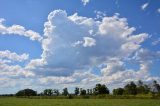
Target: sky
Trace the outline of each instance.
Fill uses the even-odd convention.
[[[122,0],[0,0],[0,86],[0,94],[9,93],[14,93],[25,88],[30,88],[40,92],[46,88],[59,89],[68,88],[71,93],[75,87],[90,88],[94,87],[96,83],[106,84],[111,91],[113,88],[122,87],[128,82],[141,80],[146,83],[150,83],[154,80],[160,81],[160,23],[160,0],[130,0],[126,1]]]

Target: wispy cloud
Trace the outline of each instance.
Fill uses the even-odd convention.
[[[160,8],[159,9],[158,7],[157,12],[160,13]]]
[[[145,10],[149,5],[149,3],[146,3],[142,5],[141,8],[143,10]]]

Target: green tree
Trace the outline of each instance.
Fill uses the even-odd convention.
[[[54,93],[56,96],[60,96],[58,95],[60,94],[58,89],[54,89],[53,91],[53,95]]]
[[[67,88],[64,88],[62,94],[62,95],[67,96],[69,93]]]
[[[53,90],[51,89],[45,89],[43,92],[45,96],[49,96],[53,95]]]
[[[160,86],[157,82],[156,80],[153,81],[152,90],[151,88],[152,93],[160,93]]]
[[[145,92],[145,94],[148,94],[150,91],[150,89],[148,85],[146,84],[144,84]]]
[[[118,88],[113,90],[113,95],[123,95],[124,91],[124,89],[122,88]]]
[[[104,85],[98,84],[97,83],[94,89],[94,94],[109,94],[109,89],[105,86],[107,85],[102,84]]]
[[[87,95],[90,95],[90,89],[87,89]]]
[[[87,90],[83,89],[80,91],[80,95],[86,95],[86,91]]]
[[[136,95],[137,93],[137,86],[136,85],[133,81],[131,82],[124,87],[125,93],[126,94],[132,95]]]
[[[89,92],[91,96],[93,94],[93,90],[92,89],[88,89],[91,90]]]
[[[149,93],[149,88],[146,84],[145,86],[141,80],[139,80],[137,86],[137,94],[145,94]]]
[[[79,93],[79,88],[77,86],[75,89],[75,95],[78,95]]]
[[[36,96],[37,94],[37,92],[31,89],[23,89],[25,90],[21,90],[16,93],[16,96]]]

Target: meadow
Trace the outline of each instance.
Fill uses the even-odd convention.
[[[0,98],[0,106],[160,106],[160,100],[156,99],[36,99],[20,98]]]

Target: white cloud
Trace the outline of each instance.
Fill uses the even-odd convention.
[[[160,13],[160,8],[159,9],[158,7],[157,12]]]
[[[133,27],[130,28],[128,25],[127,20],[126,18],[120,18],[116,15],[112,16],[114,17],[104,17],[101,24],[100,23],[99,29],[99,33],[102,35],[110,35],[120,37],[125,37],[133,33],[134,30],[135,32],[135,28]],[[119,35],[119,36],[116,35],[120,34]]]
[[[75,47],[79,45],[83,44],[83,41],[77,41],[73,43],[72,46]]]
[[[81,0],[84,6],[86,6],[90,1],[91,0]]]
[[[66,86],[70,87],[73,86],[90,87],[98,83],[102,83],[107,84],[110,86],[122,86],[129,81],[142,79],[143,80],[149,81],[155,78],[156,79],[160,80],[159,78],[150,76],[149,74],[150,66],[154,60],[160,56],[159,52],[151,52],[148,50],[142,48],[142,43],[150,36],[146,33],[135,34],[136,28],[129,26],[126,18],[120,18],[118,14],[116,14],[113,16],[105,16],[100,20],[96,20],[93,18],[91,18],[80,16],[76,13],[70,16],[68,16],[66,11],[60,10],[55,10],[48,15],[48,19],[44,26],[44,39],[42,39],[42,51],[41,58],[32,60],[24,67],[19,66],[17,65],[13,66],[7,65],[7,60],[1,61],[0,68],[3,70],[0,76],[8,75],[7,80],[4,76],[3,78],[10,82],[12,77],[16,78],[21,76],[30,79],[26,81],[19,82],[17,83],[22,83],[32,87],[32,83],[34,82],[36,86],[54,86],[54,85],[63,87]],[[13,27],[9,30],[13,33],[21,33],[26,32],[23,27],[18,26],[18,28]],[[135,69],[126,67],[126,62],[133,61],[137,64],[140,64],[139,68]],[[7,28],[1,24],[0,29]],[[95,73],[94,71],[101,73],[99,74]],[[12,86],[16,86],[15,82]],[[29,31],[28,33],[35,34]],[[0,80],[0,84],[2,83]]]
[[[12,35],[11,34],[22,36],[24,36],[30,38],[30,40],[35,40],[41,42],[42,38],[40,34],[31,30],[26,30],[23,26],[17,25],[13,25],[9,27],[8,27],[2,24],[4,23],[2,22],[6,21],[4,19],[0,19],[0,34],[3,34],[0,36],[8,34]]]
[[[0,58],[3,59],[8,59],[13,61],[17,61],[21,62],[26,60],[29,59],[29,54],[24,54],[26,53],[19,55],[14,52],[10,52],[9,50],[4,50],[6,51],[0,51]]]
[[[149,5],[149,3],[146,3],[142,5],[141,8],[143,10],[145,10]]]
[[[91,47],[96,45],[96,40],[92,38],[88,37],[84,37],[83,40],[84,38],[84,42],[83,46],[86,47]]]
[[[45,60],[39,59],[34,59],[32,60],[31,60],[27,66],[26,65],[25,69],[36,69],[34,68],[38,67],[42,66],[46,64],[44,61]]]
[[[101,69],[102,74],[108,76],[113,74],[119,71],[124,71],[124,63],[121,61],[115,58],[109,60],[105,63],[106,65],[107,66]]]
[[[95,10],[94,13],[96,14],[96,18],[94,19],[101,19],[106,16],[106,13],[104,12],[99,11]]]
[[[34,73],[28,70],[24,70],[21,66],[17,65],[8,65],[4,63],[0,62],[0,67],[1,71],[0,76],[11,77],[15,78],[24,77],[34,76]]]
[[[148,37],[148,34],[144,33],[135,35],[133,33],[136,29],[133,27],[129,27],[126,18],[121,18],[117,15],[110,17],[104,17],[101,21],[97,21],[92,18],[83,17],[78,15],[77,13],[70,16],[67,15],[66,11],[60,10],[56,10],[51,12],[48,17],[48,21],[44,24],[45,28],[44,31],[45,39],[42,40],[42,44],[43,52],[40,59],[33,60],[25,67],[32,69],[34,69],[36,73],[41,75],[48,76],[69,76],[73,74],[77,70],[86,70],[90,69],[94,66],[98,66],[104,63],[110,59],[108,58],[119,58],[123,63],[123,59],[124,59],[130,56],[141,47],[141,43],[145,41]],[[92,30],[92,33],[89,32]]]
[[[160,54],[160,52],[159,51],[155,52],[149,51],[151,50],[141,48],[141,49],[138,50],[133,57],[133,59],[136,59],[134,60],[141,62],[152,61],[155,60],[153,61],[159,60]]]
[[[160,38],[159,38],[151,43],[153,44],[151,45],[158,45],[160,42]]]
[[[4,18],[0,18],[0,24],[6,20]]]

